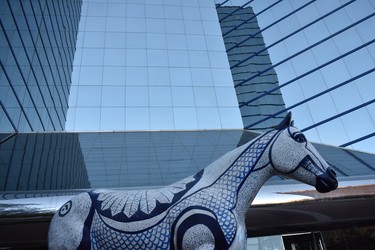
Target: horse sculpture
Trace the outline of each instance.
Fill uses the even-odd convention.
[[[160,189],[133,191],[94,190],[81,194],[64,204],[54,216],[49,229],[49,249],[196,249],[246,249],[245,215],[256,194],[267,179],[275,174],[295,179],[314,186],[320,192],[328,192],[337,188],[338,183],[334,172],[300,131],[292,125],[290,112],[275,129],[266,132],[248,143],[229,152],[195,175]]]

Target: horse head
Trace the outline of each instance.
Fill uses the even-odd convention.
[[[274,174],[295,179],[315,187],[317,191],[323,193],[331,191],[337,188],[338,184],[335,172],[306,138],[302,132],[293,125],[293,121],[291,119],[291,113],[289,112],[286,117],[275,129],[279,130],[279,131],[273,142],[269,151],[269,159],[274,171]]]

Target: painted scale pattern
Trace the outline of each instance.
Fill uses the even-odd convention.
[[[230,212],[235,206],[237,199],[237,193],[240,185],[249,173],[250,174],[254,167],[256,162],[264,150],[267,144],[274,135],[275,135],[276,130],[266,134],[254,142],[237,160],[226,172],[223,176],[216,181],[213,186],[203,191],[214,195],[213,199],[209,201],[209,200],[203,197],[208,208],[212,209],[217,216],[220,225],[228,242],[230,242],[234,239],[236,230],[235,231],[236,223],[234,215]]]
[[[211,210],[215,213],[226,238],[229,243],[233,241],[236,231],[236,219],[231,211],[235,206],[237,198],[237,192],[241,183],[252,171],[256,162],[264,150],[267,144],[276,132],[273,131],[266,134],[254,142],[221,177],[210,186],[202,189],[175,204],[171,209],[165,220],[154,226],[146,230],[134,233],[123,232],[110,228],[104,223],[96,212],[94,216],[91,231],[92,248],[95,249],[157,249],[169,249],[170,235],[169,231],[176,217],[185,209],[192,206],[198,206],[207,208]]]
[[[155,227],[148,230],[132,234],[128,233],[121,232],[117,230],[112,229],[106,226],[100,218],[96,212],[93,219],[91,233],[91,243],[92,249],[169,249],[169,241],[170,234],[168,225],[165,223],[161,223]]]

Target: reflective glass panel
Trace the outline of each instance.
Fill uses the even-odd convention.
[[[115,114],[119,116],[120,125],[113,129],[128,129],[132,130],[153,129],[184,129],[203,128],[205,123],[210,128],[222,127],[218,107],[227,107],[234,99],[235,91],[227,91],[232,96],[216,98],[215,86],[232,86],[233,82],[217,17],[213,2],[205,3],[197,1],[172,2],[150,1],[145,2],[129,1],[94,4],[90,7],[88,2],[83,2],[82,10],[85,15],[81,20],[79,35],[80,45],[75,53],[74,74],[72,79],[71,108],[67,127],[72,128],[76,125],[77,108],[100,108],[100,121],[94,127],[101,129],[110,129],[110,119]],[[195,106],[211,107],[215,110],[210,123],[200,122]],[[187,113],[177,115],[174,107],[186,108]],[[81,86],[97,86],[101,88],[86,89],[86,95]],[[242,127],[241,116],[233,120],[238,124],[238,128]],[[212,88],[196,88],[199,86],[212,86]],[[143,122],[136,122],[139,118]]]

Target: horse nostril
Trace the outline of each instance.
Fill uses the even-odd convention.
[[[337,175],[335,171],[330,167],[327,169],[329,174],[334,177],[337,177]]]

